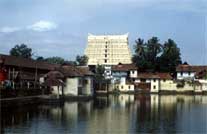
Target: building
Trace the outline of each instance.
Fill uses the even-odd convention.
[[[4,82],[7,88],[14,88],[12,89],[19,88],[38,88],[39,86],[39,78],[43,75],[47,73],[52,70],[53,70],[57,67],[59,67],[59,65],[55,64],[51,64],[46,62],[29,59],[20,57],[12,56],[0,54],[1,66],[0,72],[1,78]]]
[[[168,73],[150,73],[144,72],[146,73],[139,73],[139,74],[136,79],[135,81],[136,89],[141,90],[143,90],[147,92],[156,93],[160,92],[161,90],[165,90],[166,86],[164,85],[168,84],[167,85],[172,83],[173,81],[172,76]],[[173,90],[175,90],[174,88]]]
[[[112,66],[112,77],[111,81],[112,85],[116,86],[114,87],[113,88],[123,92],[134,91],[134,79],[137,77],[138,73],[138,68],[133,64],[122,64],[120,63],[117,65]]]
[[[56,70],[51,71],[45,75],[44,74],[44,79],[43,86],[46,82],[46,85],[51,87],[52,89],[52,93],[56,95],[63,94],[66,96],[69,95],[75,95],[73,96],[83,95],[92,96],[94,92],[93,85],[93,75],[94,75],[91,71],[90,72],[88,67],[80,67],[64,65],[60,67],[55,69]],[[47,82],[49,81],[53,81],[54,82]],[[55,86],[54,83],[57,83]],[[51,83],[51,85],[49,84]],[[64,84],[61,84],[62,83]]]
[[[176,67],[177,77],[178,80],[187,79],[194,79],[196,75],[204,71],[207,71],[207,66],[195,66],[184,64],[180,65],[179,65]]]
[[[129,47],[128,38],[128,34],[120,35],[96,35],[88,34],[88,43],[87,47],[85,51],[85,55],[89,58],[88,63],[88,65],[92,66],[97,65],[116,65],[119,63],[125,64],[129,64],[132,63],[131,58],[132,56]]]

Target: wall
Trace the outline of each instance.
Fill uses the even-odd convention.
[[[133,78],[137,78],[137,70],[130,70],[130,77]]]
[[[58,95],[61,95],[62,93],[61,87],[59,87],[59,91],[57,86],[53,86],[51,87],[52,89],[52,94],[56,95],[58,96],[56,97],[60,97]]]
[[[159,79],[151,79],[151,92],[155,93],[159,92],[160,86],[160,84]]]
[[[67,95],[71,94],[72,95],[78,95],[78,77],[74,78],[67,78],[65,83],[66,85],[64,88],[64,94]]]
[[[177,88],[177,83],[176,83],[172,80],[167,80],[163,81],[165,80],[160,80],[160,90],[171,91],[175,91]]]
[[[207,80],[203,79],[199,79],[198,81],[202,84],[202,89],[203,91],[207,91]]]
[[[195,74],[195,72],[190,72],[190,75],[189,72],[183,72],[182,76],[181,73],[182,72],[177,72],[177,79],[191,78],[194,78]]]
[[[92,77],[91,77],[87,76],[89,77],[84,77],[84,80],[83,81],[87,82],[82,85],[84,85],[82,89],[82,93],[85,95],[93,95],[93,81]]]
[[[125,92],[130,91],[134,91],[134,85],[132,84],[117,84],[118,88],[118,90]]]

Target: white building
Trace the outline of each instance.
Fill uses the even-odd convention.
[[[177,77],[178,80],[187,79],[195,79],[195,75],[205,70],[207,71],[207,66],[194,66],[182,64],[183,65],[180,65],[176,67]]]
[[[134,79],[137,77],[138,71],[137,72],[138,68],[133,64],[120,64],[112,66],[112,80],[111,80],[113,85],[115,85],[115,87],[113,88],[120,90],[118,91],[126,92],[130,91],[134,91]]]
[[[140,89],[153,93],[157,93],[162,90],[165,90],[166,85],[167,83],[167,88],[170,82],[170,85],[173,81],[172,78],[169,73],[139,73],[139,74],[136,80],[135,79],[136,87],[136,88]]]
[[[62,90],[63,91],[65,96],[70,95],[75,95],[73,96],[81,95],[92,96],[94,92],[93,85],[93,73],[89,71],[88,67],[84,67],[66,66],[62,66],[62,67],[55,69],[57,70],[51,71],[47,74],[45,76],[46,81],[48,80],[50,81],[46,84],[48,85],[52,84],[51,88],[53,89],[52,92],[53,94],[57,95],[62,94]],[[63,87],[57,86],[55,85],[54,87],[54,82],[57,83],[65,83],[62,85],[64,85]]]
[[[132,56],[129,47],[128,38],[128,34],[120,35],[96,35],[88,34],[88,43],[87,47],[85,51],[85,55],[89,58],[88,63],[88,65],[117,65],[118,63],[129,64],[133,62],[131,60]]]

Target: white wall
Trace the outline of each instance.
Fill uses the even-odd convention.
[[[160,87],[159,80],[160,79],[151,79],[151,92],[155,93],[159,92]]]
[[[126,82],[126,77],[121,77],[120,82],[120,84],[124,85]]]
[[[172,80],[167,80],[163,81],[165,80],[160,80],[160,90],[171,91],[176,91],[177,87],[177,83],[176,83]]]
[[[77,77],[75,78],[67,78],[65,83],[66,85],[64,88],[64,94],[67,95],[69,94],[74,95],[78,95],[78,78]]]
[[[130,77],[133,78],[137,78],[137,72],[138,74],[137,70],[130,70]]]
[[[181,76],[181,72],[177,72],[177,79],[181,79],[190,78],[194,78],[195,74],[195,72],[189,72],[191,73],[187,72],[182,72],[183,74]]]
[[[118,90],[125,92],[130,91],[134,91],[134,85],[132,84],[119,84],[115,86],[118,86]]]

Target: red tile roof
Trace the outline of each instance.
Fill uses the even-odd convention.
[[[86,76],[90,76],[94,75],[89,69],[88,67],[79,67],[73,66],[66,65],[62,66],[58,68],[57,68],[53,71],[51,71],[44,76],[59,78],[66,76],[64,77],[79,77]]]
[[[176,71],[179,72],[197,72],[198,73],[202,71],[207,70],[207,65],[199,66],[184,65],[183,65],[179,65],[176,67]]]
[[[55,68],[61,66],[57,64],[52,64],[45,62],[41,61],[37,61],[30,59],[19,57],[6,55],[0,54],[0,59],[3,59],[5,67],[6,66],[14,66],[19,67],[32,68],[36,68],[37,66],[37,69],[52,70]]]
[[[112,66],[112,70],[115,71],[124,71],[135,70],[139,69],[133,64],[120,64]]]
[[[168,73],[138,73],[138,77],[136,78],[145,79],[172,79],[172,76]]]

